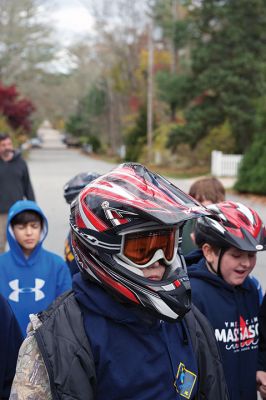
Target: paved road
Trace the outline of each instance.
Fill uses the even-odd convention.
[[[69,209],[63,198],[63,187],[66,182],[76,174],[80,172],[93,171],[101,173],[107,172],[116,165],[91,158],[74,149],[58,150],[35,149],[30,152],[28,161],[30,172],[38,203],[39,203],[48,218],[50,228],[48,237],[46,240],[46,248],[59,254],[63,255],[64,240],[68,231],[68,223]],[[257,210],[264,222],[266,223],[266,207],[252,199],[235,196],[228,194],[227,198],[235,201],[239,201]],[[266,252],[258,254],[258,261],[254,273],[261,281],[266,289]],[[187,191],[194,179],[170,179],[184,191]],[[231,179],[224,179],[223,182],[226,187],[230,187],[233,183]]]

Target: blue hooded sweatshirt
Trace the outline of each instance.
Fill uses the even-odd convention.
[[[184,323],[171,323],[163,322],[155,318],[148,317],[141,311],[118,302],[99,286],[89,281],[84,281],[78,272],[73,279],[73,288],[83,313],[85,329],[91,346],[96,366],[97,384],[97,393],[95,399],[100,400],[116,400],[120,399],[127,400],[151,400],[160,399],[165,400],[194,399],[197,388],[197,366],[188,331]]]
[[[22,200],[16,202],[9,210],[7,226],[7,238],[10,250],[0,256],[0,292],[9,302],[19,323],[22,332],[25,337],[26,329],[29,322],[29,314],[36,313],[47,308],[53,300],[65,291],[71,288],[71,276],[67,267],[63,259],[59,256],[44,249],[42,245],[48,231],[48,224],[46,218],[41,210],[35,202],[27,200]],[[21,247],[16,240],[10,222],[16,215],[27,210],[35,211],[40,215],[43,221],[43,226],[40,241],[27,259],[24,254]]]
[[[206,261],[201,250],[196,250],[185,257],[188,267],[188,274],[190,278],[192,290],[192,301],[208,319],[213,326],[220,350],[226,379],[231,400],[257,400],[256,387],[256,377],[258,342],[258,323],[259,295],[254,283],[249,277],[245,279],[242,285],[235,287],[226,283],[222,278],[209,271],[206,266]]]

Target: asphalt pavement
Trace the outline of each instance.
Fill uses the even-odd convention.
[[[64,243],[69,227],[68,221],[69,215],[69,207],[66,203],[63,196],[63,187],[67,181],[80,172],[92,172],[105,173],[115,167],[115,164],[111,164],[101,160],[90,157],[84,154],[78,149],[32,149],[29,154],[28,164],[32,181],[36,196],[36,199],[46,215],[49,223],[49,232],[45,244],[46,248],[63,256]],[[227,199],[238,201],[255,209],[266,224],[266,207],[254,197],[237,196],[227,192]],[[254,270],[254,274],[259,278],[264,288],[266,288],[266,252],[260,252],[258,256],[257,264]],[[176,179],[168,178],[180,188],[186,192],[188,191],[191,184],[197,178],[183,179]],[[234,179],[230,178],[222,178],[222,182],[227,189],[233,186]]]

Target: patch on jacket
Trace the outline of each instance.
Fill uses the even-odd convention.
[[[197,377],[194,373],[186,369],[185,365],[184,364],[180,362],[176,376],[176,378],[174,384],[175,387],[177,392],[183,397],[187,399],[190,399]]]

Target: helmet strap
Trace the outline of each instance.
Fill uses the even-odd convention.
[[[223,277],[221,271],[221,261],[222,257],[224,254],[226,250],[226,249],[221,248],[219,251],[217,266],[217,267],[216,271],[213,267],[212,264],[206,261],[206,262],[208,269],[216,275],[222,278],[223,280]]]
[[[209,270],[211,270],[211,272],[213,272],[216,276],[217,274],[217,272],[209,262],[208,263],[206,259],[206,263]]]
[[[223,279],[223,277],[221,271],[221,261],[224,254],[226,250],[225,248],[221,248],[219,254],[217,266],[217,275]]]

